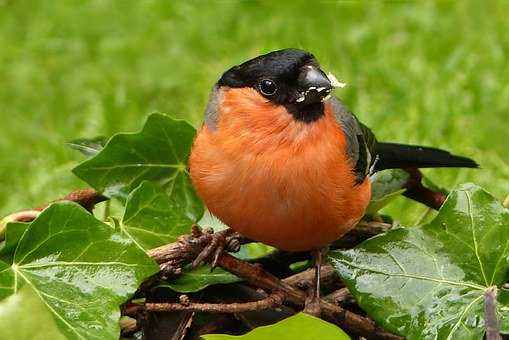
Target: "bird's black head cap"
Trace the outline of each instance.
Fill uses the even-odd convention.
[[[271,102],[277,105],[284,105],[293,116],[300,121],[311,122],[316,120],[323,116],[323,99],[329,94],[332,89],[331,83],[320,67],[316,59],[311,53],[298,49],[289,48],[272,52],[257,57],[245,62],[226,71],[218,82],[218,86],[225,86],[234,88],[247,87],[252,87]]]

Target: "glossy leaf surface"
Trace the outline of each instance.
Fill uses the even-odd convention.
[[[400,228],[368,240],[352,250],[330,252],[328,257],[361,306],[373,318],[388,329],[412,339],[432,338],[445,339],[481,339],[484,333],[484,291],[491,286],[500,286],[507,282],[509,265],[509,210],[503,207],[496,199],[475,185],[468,184],[461,186],[452,192],[434,220],[423,227]],[[500,299],[497,307],[502,329],[507,329],[508,306]]]
[[[77,166],[73,171],[77,176],[107,196],[125,199],[129,193],[143,181],[148,180],[156,182],[166,189],[171,196],[175,196],[187,203],[189,212],[196,216],[201,216],[203,212],[203,207],[196,195],[189,180],[187,170],[187,161],[195,133],[195,129],[189,124],[182,120],[176,120],[161,114],[152,114],[148,118],[142,130],[137,133],[120,133],[113,136],[98,154]]]
[[[165,284],[162,284],[158,287],[168,287],[175,291],[183,293],[197,292],[211,285],[232,283],[241,281],[241,279],[219,267],[215,268],[212,272],[209,265],[203,265],[193,269],[189,268],[185,268],[183,274]]]
[[[118,319],[120,315],[119,307],[137,288],[143,279],[158,271],[158,266],[128,238],[116,232],[109,226],[99,221],[80,206],[69,202],[60,202],[52,205],[42,212],[31,224],[19,240],[14,252],[12,266],[0,261],[0,296],[5,297],[20,290],[24,286],[33,290],[39,299],[51,313],[60,331],[69,339],[117,339],[119,334]]]
[[[181,198],[177,196],[170,196],[161,188],[157,185],[148,181],[144,181],[135,189],[130,193],[127,199],[124,215],[121,224],[122,231],[130,237],[141,248],[146,250],[170,243],[175,241],[177,237],[191,231],[191,227],[197,220],[198,216],[194,215],[192,210],[187,204],[187,200]]]

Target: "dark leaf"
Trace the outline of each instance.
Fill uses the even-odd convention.
[[[170,282],[159,285],[158,287],[168,287],[175,291],[183,293],[187,293],[199,291],[208,286],[218,284],[223,284],[241,281],[241,279],[234,275],[218,267],[211,272],[211,267],[207,265],[203,265],[194,269],[186,268],[184,273]]]

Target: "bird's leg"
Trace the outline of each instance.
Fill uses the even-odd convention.
[[[240,246],[238,239],[240,235],[228,228],[214,233],[213,230],[207,230],[198,237],[205,239],[205,243],[207,244],[194,260],[191,266],[196,267],[209,259],[213,270],[216,266],[219,258],[224,250],[235,252],[239,250]]]
[[[315,249],[311,252],[313,259],[315,271],[314,283],[310,289],[307,298],[306,297],[304,312],[319,317],[321,313],[320,298],[320,275],[322,260],[322,256],[324,249]]]

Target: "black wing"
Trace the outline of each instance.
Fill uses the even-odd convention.
[[[356,177],[357,183],[362,183],[367,175],[385,169],[406,168],[460,167],[477,168],[478,164],[470,158],[454,155],[447,151],[436,148],[403,144],[378,142],[375,136],[369,128],[363,124],[342,104],[340,100],[334,97],[331,100],[332,107],[338,122],[341,126],[345,134],[347,141],[347,152],[354,165],[354,172]]]
[[[355,174],[357,183],[362,183],[367,175],[369,175],[371,169],[376,160],[376,154],[377,142],[376,138],[369,128],[360,122],[353,113],[352,113],[343,105],[339,99],[333,97],[331,100],[332,108],[334,112],[336,119],[343,130],[347,141],[347,153],[354,166],[353,170]]]

